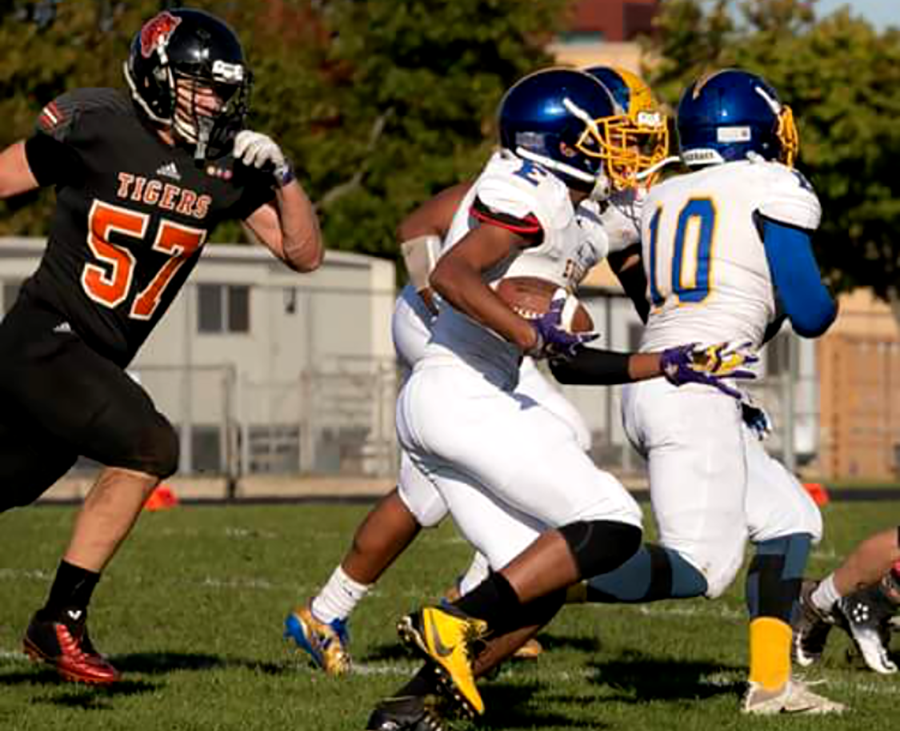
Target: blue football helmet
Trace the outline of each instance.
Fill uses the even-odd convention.
[[[669,137],[667,117],[650,88],[640,77],[624,68],[613,66],[592,66],[584,71],[601,81],[630,120],[631,124],[626,133],[625,145],[638,153],[637,165],[644,185],[651,185],[655,180],[661,167],[669,160]]]
[[[602,197],[613,189],[632,187],[636,171],[636,153],[625,146],[623,130],[628,124],[628,118],[618,106],[605,86],[592,76],[574,69],[552,68],[535,72],[519,81],[508,90],[500,104],[499,117],[500,144],[520,157],[536,162],[561,179],[570,188]]]
[[[680,100],[677,115],[677,121],[682,159],[688,166],[699,166],[746,159],[748,153],[756,153],[765,159],[778,161],[792,167],[799,149],[799,138],[791,109],[780,101],[776,90],[760,76],[737,69],[725,69],[703,76],[687,88]]]

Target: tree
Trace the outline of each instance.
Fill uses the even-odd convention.
[[[255,76],[250,127],[271,134],[295,161],[300,179],[317,204],[329,247],[396,257],[394,229],[404,214],[442,188],[478,172],[494,140],[494,115],[503,91],[517,78],[551,62],[543,48],[564,19],[569,0],[308,0],[263,0],[253,3],[196,0],[190,4],[216,13],[238,30]],[[56,3],[57,20],[45,28],[1,14],[0,113],[5,121],[0,143],[7,144],[28,134],[40,107],[64,90],[79,86],[122,86],[121,68],[131,38],[142,22],[168,3],[152,0],[124,3],[97,1]],[[0,212],[0,233],[45,234],[53,195],[42,193],[9,202]],[[216,233],[216,240],[235,240],[241,235],[237,226],[223,226]]]
[[[815,241],[818,259],[831,283],[840,290],[868,285],[882,298],[894,298],[900,271],[900,250],[894,241],[900,226],[900,185],[891,164],[900,155],[900,127],[895,122],[900,105],[900,32],[891,29],[880,33],[845,10],[817,20],[814,3],[797,0],[746,0],[738,4],[724,0],[667,0],[663,5],[649,49],[660,60],[647,70],[651,82],[671,105],[676,105],[678,93],[701,73],[719,67],[738,66],[765,76],[794,110],[801,135],[800,167],[812,182],[823,204],[823,222]]]

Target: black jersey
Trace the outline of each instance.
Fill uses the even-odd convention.
[[[35,142],[58,148],[60,163],[51,176],[38,176],[40,184],[56,184],[57,203],[44,256],[36,273],[23,285],[24,294],[53,307],[91,347],[124,367],[131,360],[187,279],[211,230],[223,220],[243,219],[273,197],[272,176],[236,163],[230,155],[198,165],[187,148],[168,145],[143,121],[126,93],[111,89],[80,89],[63,95],[44,108],[38,120]]]

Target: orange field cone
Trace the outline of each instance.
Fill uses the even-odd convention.
[[[144,509],[148,511],[157,511],[170,509],[178,505],[179,501],[172,488],[161,483],[149,496],[144,505]]]
[[[817,505],[821,507],[827,504],[831,500],[824,485],[820,483],[804,483],[804,487]]]

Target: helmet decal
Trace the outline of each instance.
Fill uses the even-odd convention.
[[[140,31],[140,42],[141,52],[144,58],[149,58],[159,45],[165,45],[174,29],[181,23],[181,19],[167,11],[163,11],[144,24]]]

